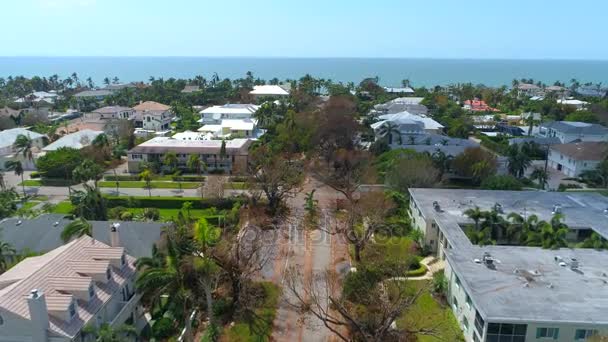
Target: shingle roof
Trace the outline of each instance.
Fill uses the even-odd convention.
[[[603,160],[608,157],[608,142],[576,142],[578,143],[573,143],[553,145],[551,148],[559,152],[564,155],[576,160],[590,160],[594,161]]]
[[[77,97],[103,97],[108,96],[112,94],[112,91],[103,89],[100,89],[96,90],[86,90],[78,93],[73,96]]]
[[[171,109],[171,107],[157,102],[151,101],[147,101],[133,107],[134,110],[142,112],[145,111],[167,111]]]
[[[34,219],[8,218],[0,221],[0,240],[10,243],[16,250],[21,251],[27,249],[37,252],[47,252],[63,245],[60,235],[64,227],[72,221],[62,215],[56,214],[45,214]],[[128,221],[120,223],[118,231],[121,245],[126,249],[127,253],[138,258],[151,256],[151,249],[153,244],[159,241],[163,228],[167,224],[158,222],[146,222]],[[111,222],[107,221],[89,221],[92,226],[92,234],[95,239],[106,244],[110,244],[110,233],[109,229]]]
[[[599,135],[604,134],[608,134],[608,128],[598,124],[593,124],[581,122],[567,121],[554,121],[548,123],[542,124],[541,127],[550,128],[562,132],[572,134],[595,134]]]
[[[88,266],[93,267],[99,263],[89,253],[91,247],[114,249],[87,236],[83,236],[40,257],[35,257],[38,266],[27,262],[19,265],[0,276],[0,283],[9,278],[16,282],[0,290],[0,308],[27,319],[31,319],[27,303],[27,297],[31,290],[36,289],[44,294],[50,303],[49,309],[64,309],[67,301],[66,294],[74,283],[76,278],[83,282],[87,282],[91,278],[81,275],[73,266],[76,262],[84,267]],[[77,319],[73,319],[69,322],[49,314],[49,330],[53,333],[63,336],[72,337],[76,335],[84,325],[92,319],[97,313],[125,283],[129,279],[135,275],[134,258],[127,255],[127,265],[120,267],[112,267],[111,277],[109,282],[96,282],[94,289],[96,297],[88,301],[80,300],[76,301],[76,311]]]
[[[32,139],[36,139],[44,137],[44,135],[28,130],[24,128],[11,128],[13,129],[8,129],[0,132],[0,148],[10,146],[12,146],[19,135],[24,135],[28,136]]]
[[[90,145],[95,138],[99,135],[105,133],[102,131],[96,131],[85,129],[64,136],[52,143],[44,147],[42,151],[53,151],[63,147],[68,147],[78,149]]]

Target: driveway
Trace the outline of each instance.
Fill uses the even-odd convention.
[[[549,175],[547,190],[557,190],[561,183],[568,184],[576,184],[580,185],[584,187],[585,184],[570,180],[563,180],[566,178],[572,178],[566,175],[559,171],[551,167],[547,167],[547,171]],[[527,168],[524,176],[529,177],[535,168],[539,168],[544,169],[545,167],[545,160],[534,160],[531,166]]]

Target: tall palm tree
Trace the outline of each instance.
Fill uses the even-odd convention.
[[[466,210],[464,214],[474,221],[475,225],[475,230],[478,231],[480,230],[480,221],[484,216],[485,218],[485,212],[480,209],[479,207],[475,206],[475,208],[471,208]]]
[[[528,238],[531,234],[537,234],[539,229],[538,224],[538,216],[534,215],[531,215],[525,218],[517,213],[513,212],[507,216],[511,223],[507,228],[507,235],[512,242],[517,240],[520,244],[525,245]]]
[[[176,153],[171,151],[165,154],[163,158],[163,162],[166,166],[170,167],[173,172],[177,169],[178,158]]]
[[[0,190],[5,190],[6,188],[5,180],[4,178],[4,174],[0,169]]]
[[[555,214],[550,221],[551,222],[542,221],[538,223],[539,228],[538,232],[529,236],[528,241],[528,246],[540,246],[546,249],[555,249],[563,247],[567,247],[568,244],[566,238],[569,229],[567,225],[562,222],[563,218],[563,214]]]
[[[32,154],[33,143],[32,139],[28,136],[21,134],[17,136],[13,145],[17,152],[23,155],[23,157],[30,161],[33,159],[33,152]]]
[[[494,245],[495,243],[491,236],[492,235],[490,226],[481,230],[469,229],[468,228],[465,232],[471,243],[482,246],[490,245]]]
[[[61,234],[61,237],[64,242],[68,242],[71,238],[76,237],[80,237],[86,235],[92,236],[92,226],[86,219],[82,218],[78,218],[65,226]]]
[[[202,161],[199,155],[193,154],[192,154],[188,156],[187,165],[188,169],[196,171],[196,173],[200,176],[202,171],[206,169],[206,165]]]
[[[23,196],[27,196],[26,195],[24,180],[24,170],[21,161],[17,160],[10,160],[5,162],[5,167],[7,170],[14,171],[15,175],[20,176],[21,178],[21,182],[23,194]]]
[[[0,274],[6,271],[10,257],[14,256],[16,252],[15,248],[7,242],[0,241]]]
[[[401,145],[403,144],[402,136],[400,131],[398,129],[398,125],[395,124],[391,122],[387,121],[383,126],[383,130],[379,133],[384,137],[385,137],[387,142],[389,145],[393,144],[394,140],[394,134],[398,139],[398,144]]]
[[[549,176],[548,172],[543,169],[539,167],[538,167],[533,170],[533,171],[530,176],[530,179],[535,180],[537,181],[539,185],[539,189],[545,190],[545,186],[548,182],[549,178]]]

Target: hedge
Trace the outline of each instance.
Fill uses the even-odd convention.
[[[191,176],[186,175],[182,176],[173,176],[172,179],[173,181],[192,182],[203,182],[205,181],[205,177],[203,176]]]
[[[32,179],[40,178],[41,176],[42,175],[38,172],[36,171],[32,171],[34,172],[31,172],[30,177]]]
[[[426,275],[427,270],[426,266],[422,264],[419,265],[421,266],[417,269],[413,270],[407,272],[407,276],[410,277],[416,277],[423,276],[425,273]]]
[[[139,181],[140,179],[139,175],[115,175],[117,176],[112,175],[108,175],[103,178],[107,181]]]
[[[231,209],[238,200],[238,198],[203,199],[196,197],[158,197],[136,196],[132,197],[118,196],[106,196],[108,209],[119,206],[128,207],[143,207],[171,209],[178,209],[182,208],[183,204],[191,201],[193,209],[206,209],[214,207],[220,210],[227,209]]]
[[[79,183],[73,180],[68,180],[60,178],[44,178],[44,176],[41,180],[41,184],[44,186],[59,186],[57,187],[72,185],[78,184]]]

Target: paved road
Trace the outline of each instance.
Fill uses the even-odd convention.
[[[300,291],[303,285],[311,282],[316,286],[324,285],[321,275],[328,269],[343,271],[349,269],[348,252],[347,246],[338,236],[329,234],[321,230],[305,229],[303,223],[305,214],[303,209],[305,193],[316,189],[315,197],[319,202],[319,225],[328,228],[336,224],[332,209],[335,205],[336,192],[313,180],[309,180],[299,194],[288,201],[291,211],[290,216],[281,228],[283,232],[279,242],[275,244],[278,256],[272,265],[273,269],[265,272],[268,278],[283,286],[282,296],[275,320],[272,340],[277,341],[295,342],[306,341],[330,341],[334,339],[333,334],[314,316],[300,312],[289,303],[297,303],[294,294],[286,287],[285,270],[290,269],[299,270],[297,283]],[[325,296],[321,302],[327,302]]]

